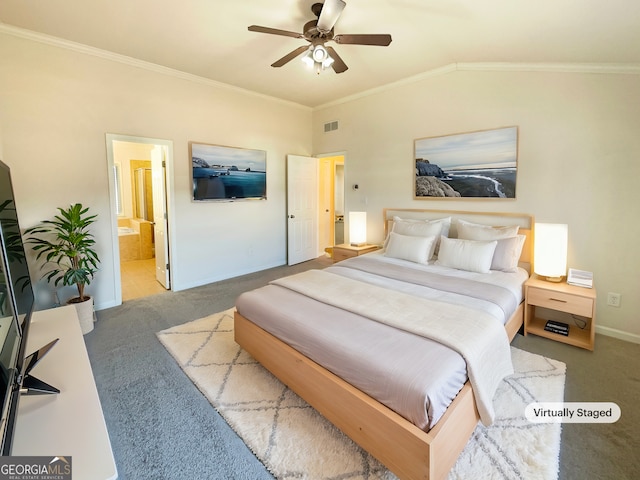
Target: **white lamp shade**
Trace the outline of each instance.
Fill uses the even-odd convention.
[[[568,225],[562,224],[535,223],[534,266],[534,272],[541,276],[554,278],[558,278],[566,275],[567,261]]]
[[[350,242],[352,246],[361,246],[366,244],[366,232],[367,228],[366,217],[366,212],[349,212],[349,236]]]
[[[314,61],[311,51],[307,51],[302,57],[302,61],[309,67],[313,67],[315,62]]]
[[[317,45],[314,49],[312,54],[314,62],[322,63],[328,57],[328,53],[326,49],[321,45]]]

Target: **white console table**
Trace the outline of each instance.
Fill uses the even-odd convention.
[[[74,480],[89,480],[116,479],[118,475],[98,393],[77,316],[73,306],[65,306],[34,313],[27,341],[27,354],[38,349],[56,338],[61,339],[32,371],[32,375],[60,390],[60,394],[21,396],[11,454],[15,456],[72,456],[72,476]]]

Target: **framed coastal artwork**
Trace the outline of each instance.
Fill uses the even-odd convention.
[[[189,155],[192,165],[192,197],[194,201],[231,201],[251,199],[266,199],[266,151],[192,142],[189,142]]]
[[[415,199],[491,198],[516,199],[517,160],[518,152],[518,126],[502,128],[418,139],[414,141],[415,172],[414,195]]]

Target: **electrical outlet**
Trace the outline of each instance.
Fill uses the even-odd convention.
[[[609,292],[607,298],[607,305],[615,307],[620,307],[621,299],[621,295],[622,294]]]

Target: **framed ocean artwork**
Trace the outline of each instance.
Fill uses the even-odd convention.
[[[189,154],[192,165],[192,200],[197,201],[231,201],[253,199],[266,199],[266,151],[192,142],[189,142]]]
[[[502,128],[418,139],[414,141],[415,172],[414,199],[456,199],[493,198],[516,199],[517,162],[518,152],[518,126]]]

